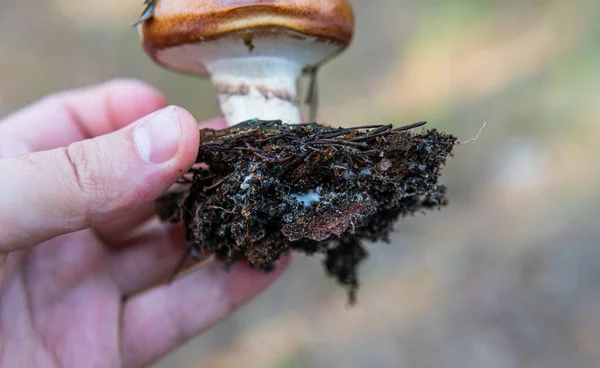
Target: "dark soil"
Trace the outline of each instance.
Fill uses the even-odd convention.
[[[399,218],[425,209],[438,208],[446,204],[446,187],[437,183],[442,169],[458,140],[451,135],[433,129],[415,133],[409,130],[422,126],[424,122],[398,128],[389,125],[336,129],[315,124],[301,125],[287,125],[277,121],[250,120],[223,131],[202,130],[198,164],[180,182],[186,189],[167,193],[157,201],[157,210],[163,220],[173,222],[184,221],[190,254],[196,258],[208,253],[227,264],[246,259],[254,268],[269,271],[283,254],[292,250],[312,255],[323,255],[326,272],[348,288],[350,301],[354,302],[358,285],[357,266],[368,255],[361,241],[387,241],[394,224]]]

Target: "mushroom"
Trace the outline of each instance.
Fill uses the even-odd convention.
[[[205,77],[210,76],[217,93],[221,109],[229,125],[256,118],[263,120],[280,120],[292,124],[301,122],[298,94],[298,79],[301,74],[316,71],[320,65],[342,51],[352,39],[354,24],[353,10],[347,0],[157,0],[148,0],[148,6],[138,27],[144,49],[155,62],[169,69]]]

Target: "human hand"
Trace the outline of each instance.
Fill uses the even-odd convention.
[[[153,201],[194,163],[199,145],[198,127],[192,116],[181,108],[165,106],[164,98],[150,87],[135,81],[114,81],[100,86],[53,95],[6,118],[0,125],[0,363],[4,367],[89,366],[139,366],[149,364],[228,315],[238,306],[268,286],[285,268],[287,260],[283,259],[273,274],[252,271],[247,265],[237,264],[227,273],[219,263],[210,263],[168,284],[162,283],[170,274],[185,249],[182,226],[167,226],[153,219]],[[217,119],[204,126],[224,128],[224,121]]]

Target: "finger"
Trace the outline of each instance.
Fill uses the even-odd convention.
[[[166,190],[183,172],[188,170],[195,161],[199,143],[199,134],[196,122],[190,114],[181,108],[168,107],[114,133],[71,144],[67,147],[0,160],[0,233],[0,251],[7,252],[33,245],[62,234],[125,218],[145,204],[150,203]]]
[[[157,219],[151,219],[147,225],[143,226],[143,231],[125,243],[122,247],[110,253],[108,263],[112,278],[117,284],[124,295],[129,295],[137,293],[167,279],[171,274],[178,260],[186,249],[184,230],[182,226],[163,224]]]
[[[108,263],[112,278],[119,287],[123,295],[131,295],[141,292],[170,278],[185,252],[187,252],[184,230],[181,225],[169,225],[161,223],[158,219],[152,219],[141,234],[128,241],[126,246],[110,254]],[[189,259],[182,269],[199,264],[197,260]]]
[[[25,153],[56,148],[67,145],[73,142],[105,134],[121,128],[158,109],[165,107],[166,100],[158,91],[140,81],[122,79],[112,81],[96,86],[53,94],[5,118],[0,124],[0,157],[10,157]]]
[[[147,222],[153,218],[155,214],[155,205],[152,201],[143,204],[126,217],[117,219],[116,220],[94,226],[93,230],[105,246],[110,249],[116,250],[126,246],[130,243],[131,239],[139,235],[140,228],[147,224]]]
[[[132,298],[124,304],[123,323],[121,331],[122,353],[124,366],[144,366],[149,364],[229,315],[239,306],[266,288],[283,272],[289,261],[289,257],[285,257],[278,264],[276,270],[272,273],[257,272],[244,263],[236,263],[228,273],[220,262],[214,262],[170,284],[157,287]]]
[[[153,203],[148,203],[126,218],[115,221],[95,227],[94,230],[101,239],[110,247],[116,248],[120,246],[125,242],[131,239],[134,234],[137,233],[137,228],[155,215],[155,207]],[[205,129],[209,128],[214,129],[222,129],[227,127],[227,124],[223,117],[217,117],[201,124],[199,129]]]

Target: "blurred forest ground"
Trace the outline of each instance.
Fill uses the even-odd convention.
[[[379,123],[401,124],[428,119],[429,126],[447,130],[466,140],[474,136],[485,121],[488,127],[477,141],[457,148],[442,180],[449,188],[450,205],[442,211],[401,221],[390,245],[370,245],[371,255],[361,268],[363,282],[358,307],[346,308],[345,292],[324,275],[319,261],[298,256],[287,274],[253,303],[155,366],[224,367],[600,367],[600,1],[493,0],[354,0],[358,33],[350,49],[321,70],[321,122],[346,126]],[[0,116],[55,90],[87,85],[118,77],[137,77],[159,88],[174,103],[191,110],[199,120],[218,114],[214,93],[209,82],[168,72],[152,64],[138,45],[137,33],[131,26],[141,9],[141,0],[0,0]]]

